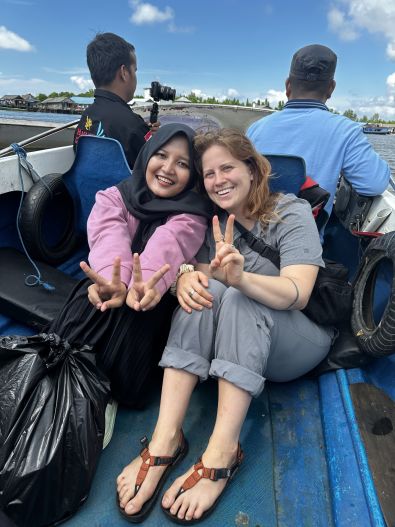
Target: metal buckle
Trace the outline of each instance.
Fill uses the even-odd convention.
[[[210,475],[209,479],[213,481],[217,481],[218,479],[216,471],[216,469],[212,468],[210,470]]]

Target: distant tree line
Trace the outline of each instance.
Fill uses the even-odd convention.
[[[235,97],[231,98],[219,99],[215,97],[209,97],[205,98],[197,95],[193,92],[190,93],[183,96],[187,97],[192,103],[215,104],[236,105],[250,107],[257,106],[263,108],[271,109],[282,110],[285,104],[284,101],[279,101],[279,103],[274,107],[271,106],[267,98],[266,97],[263,101],[259,99],[255,101],[250,101],[247,97],[246,101],[242,101],[238,98]]]
[[[67,91],[57,92],[53,92],[47,95],[43,93],[39,93],[39,94],[35,96],[40,102],[48,98],[63,97],[72,97],[76,96],[83,97],[93,97],[94,95],[94,90],[93,88],[83,93],[75,93]],[[133,97],[138,98],[143,98],[143,96],[136,95]]]
[[[359,118],[357,114],[352,109],[348,109],[342,114],[345,116],[354,121],[358,122],[362,122],[367,123],[365,122],[376,123],[381,123],[392,124],[395,122],[390,120],[386,121],[380,117],[379,113],[375,113],[370,117],[363,115],[363,116]]]
[[[271,106],[267,98],[263,100],[250,101],[248,98],[244,101],[234,97],[220,100],[215,97],[209,97],[205,98],[197,95],[191,91],[186,97],[193,103],[215,104],[236,105],[250,107],[256,106],[269,109],[281,110],[284,108],[285,102],[280,100],[275,107]],[[394,121],[386,121],[380,117],[379,113],[375,113],[370,117],[364,115],[359,118],[356,112],[352,109],[348,109],[342,114],[346,117],[354,121],[359,122],[394,124]],[[53,92],[48,95],[40,93],[35,97],[41,101],[42,101],[48,98],[61,97],[71,97],[75,96],[86,97],[94,97],[94,90],[93,88],[85,92],[76,94],[68,91],[57,92]],[[339,112],[331,108],[329,109],[332,113],[339,114]],[[135,95],[134,98],[143,98],[143,95]]]

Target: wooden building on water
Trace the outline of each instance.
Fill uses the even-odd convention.
[[[70,97],[55,97],[51,98],[48,98],[39,103],[39,110],[43,112],[56,113],[72,113],[76,105],[75,104]]]

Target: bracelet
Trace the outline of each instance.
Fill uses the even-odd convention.
[[[296,297],[294,301],[286,308],[287,310],[289,309],[296,304],[299,299],[299,290],[297,286],[297,285],[294,280],[287,276],[284,278],[288,278],[293,284],[296,290]]]
[[[187,273],[192,272],[196,269],[193,265],[189,264],[182,264],[179,269],[177,273],[176,277],[174,281],[171,285],[169,289],[170,294],[171,294],[176,297],[177,284],[178,280],[181,275]]]

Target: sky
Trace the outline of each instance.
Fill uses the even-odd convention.
[[[244,100],[268,99],[272,106],[285,99],[284,85],[293,53],[305,45],[317,43],[331,47],[339,57],[335,78],[338,86],[327,104],[341,113],[351,108],[361,117],[378,113],[384,119],[395,118],[395,0],[185,0],[85,0],[64,2],[44,0],[0,0],[0,95],[68,91],[80,93],[93,86],[86,63],[86,46],[97,32],[115,32],[130,42],[136,47],[138,84],[136,94],[143,95],[143,90],[154,80],[176,89],[178,95],[194,92],[198,95],[221,98],[234,97]]]

